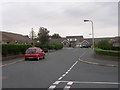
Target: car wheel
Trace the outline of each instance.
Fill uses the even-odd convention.
[[[24,60],[27,61],[29,59],[25,58]]]
[[[37,58],[37,61],[41,60],[40,59],[39,55]]]
[[[45,55],[44,53],[43,59],[45,59]]]

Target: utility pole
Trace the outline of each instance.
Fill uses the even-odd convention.
[[[94,43],[95,44],[94,38],[94,34],[93,21],[91,20],[84,20],[84,22],[91,22],[92,26],[92,37],[93,49],[94,51],[94,45],[95,47]]]

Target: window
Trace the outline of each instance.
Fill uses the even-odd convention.
[[[35,54],[36,53],[36,49],[28,49],[26,52],[26,54]]]

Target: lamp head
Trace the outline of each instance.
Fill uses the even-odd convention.
[[[91,20],[84,20],[84,22],[89,22]]]

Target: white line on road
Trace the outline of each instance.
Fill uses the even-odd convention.
[[[56,86],[57,85],[53,85],[49,87],[48,90],[53,90]]]
[[[58,85],[60,83],[67,83],[67,84],[64,88],[63,90],[69,90],[73,84],[97,84],[110,85],[120,85],[120,83],[116,82],[93,82],[79,81],[57,81],[54,83],[52,84],[56,84],[55,85],[51,85],[48,90],[52,90],[56,88],[56,85]]]
[[[120,83],[116,82],[88,82],[82,81],[84,82],[76,81],[59,81],[62,82],[66,82],[70,84],[70,83],[74,83],[85,84],[107,84],[116,85],[120,84]]]
[[[15,61],[7,64],[1,65],[0,64],[0,68],[5,66],[17,63],[22,61],[24,60],[19,60],[21,61]]]
[[[61,77],[57,80],[60,80],[64,77]]]
[[[57,81],[52,84],[59,84],[60,82],[61,81]]]
[[[60,80],[67,75],[78,62],[79,61],[76,61],[64,74],[60,77],[57,79]],[[53,89],[57,86],[54,86],[60,83],[62,81],[55,81],[53,84],[53,85],[52,85],[47,89],[51,89],[52,88]],[[66,90],[66,89],[65,88],[65,90]],[[55,84],[55,85],[54,85],[54,84]]]
[[[72,82],[68,82],[67,85],[72,85],[74,83]]]
[[[71,87],[72,86],[65,86],[63,90],[69,90]]]
[[[57,79],[60,80],[67,75],[78,62],[79,61],[76,61],[64,74],[59,78]]]

